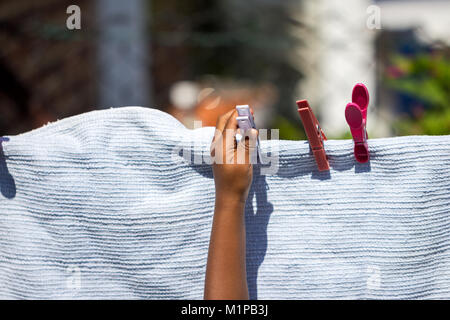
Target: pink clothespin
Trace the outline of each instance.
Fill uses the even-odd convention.
[[[301,100],[296,102],[298,107],[298,111],[300,116],[308,138],[310,146],[316,161],[319,171],[324,171],[329,170],[329,165],[327,157],[325,151],[323,141],[327,139],[320,126],[320,125],[308,103],[307,100]]]
[[[350,128],[354,143],[354,154],[357,161],[361,163],[366,163],[369,159],[369,150],[367,141],[368,137],[366,129],[367,121],[367,110],[369,102],[369,94],[365,84],[357,83],[353,89],[352,96],[352,103],[347,104],[345,111],[346,120]]]

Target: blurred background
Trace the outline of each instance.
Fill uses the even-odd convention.
[[[0,5],[0,135],[12,135],[28,131],[55,120],[97,109],[134,105],[157,108],[173,115],[190,128],[195,120],[201,120],[204,126],[214,126],[217,116],[240,104],[248,104],[254,108],[258,128],[279,128],[281,139],[306,139],[295,103],[296,99],[308,99],[328,138],[351,138],[344,116],[345,105],[351,100],[352,87],[362,81],[369,89],[371,100],[369,107],[368,129],[370,138],[422,134],[433,135],[450,133],[450,0],[393,0],[385,1],[355,0],[288,0],[192,0],[186,1],[164,0],[38,0],[1,0]],[[75,4],[80,10],[80,29],[68,28],[75,12],[66,9]]]

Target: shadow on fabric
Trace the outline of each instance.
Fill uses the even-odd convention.
[[[9,172],[6,164],[6,160],[5,156],[3,152],[3,148],[2,143],[6,141],[9,141],[9,138],[4,137],[0,137],[0,186],[2,195],[7,198],[10,199],[14,198],[16,194],[16,189],[15,182],[12,176]]]
[[[273,205],[267,201],[267,190],[268,186],[266,182],[266,175],[261,175],[259,166],[254,166],[253,180],[245,210],[246,234],[246,256],[247,278],[250,299],[258,299],[257,280],[259,267],[264,260],[266,254],[268,241],[267,236],[267,227],[271,214],[273,211]],[[253,205],[253,197],[256,197],[256,211]]]

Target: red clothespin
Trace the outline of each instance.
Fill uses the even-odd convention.
[[[353,89],[352,96],[352,103],[347,104],[345,111],[346,120],[350,128],[354,143],[354,154],[357,161],[361,163],[366,163],[369,159],[369,152],[367,140],[368,138],[366,127],[367,121],[367,110],[369,102],[369,94],[365,84],[357,83]]]
[[[327,157],[325,151],[323,141],[327,139],[321,128],[319,123],[306,100],[301,100],[296,102],[298,107],[298,111],[300,116],[308,138],[310,146],[316,161],[319,171],[324,171],[329,170],[329,165]]]

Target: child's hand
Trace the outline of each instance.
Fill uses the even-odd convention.
[[[252,180],[253,170],[251,162],[255,156],[258,131],[253,129],[246,133],[249,138],[244,138],[237,144],[235,136],[238,130],[237,112],[233,110],[220,117],[217,122],[215,135],[211,147],[211,155],[214,161],[213,169],[216,191],[215,207],[211,235],[205,279],[204,299],[248,299],[248,288],[246,280],[246,275],[245,208],[245,204]]]
[[[211,156],[214,158],[213,169],[216,191],[216,198],[231,200],[238,200],[242,202],[246,201],[252,180],[253,170],[251,160],[255,159],[258,131],[254,129],[249,130],[239,143],[236,142],[235,136],[238,131],[237,114],[235,109],[218,118],[215,134],[211,146]]]

